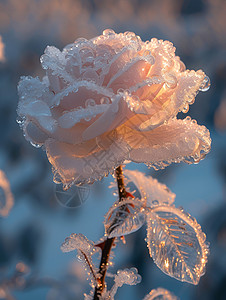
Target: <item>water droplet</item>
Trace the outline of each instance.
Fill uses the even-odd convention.
[[[16,121],[19,125],[23,125],[24,121],[24,118],[20,117],[19,116],[16,120]]]
[[[107,29],[103,31],[103,34],[104,36],[115,35],[115,34],[114,30],[110,29]]]
[[[177,85],[177,80],[176,76],[175,76],[172,74],[167,74],[165,77],[167,87],[173,89],[171,88],[175,88]]]
[[[117,90],[117,93],[124,93],[125,92],[124,89],[120,88]]]
[[[86,107],[91,106],[95,106],[96,104],[95,100],[93,99],[88,99],[85,101],[85,105]]]
[[[152,204],[155,206],[159,205],[159,201],[158,200],[154,200],[153,199]]]
[[[136,37],[135,33],[127,31],[124,33],[124,37],[125,36],[128,38],[132,38]]]
[[[77,39],[76,39],[74,43],[75,47],[78,47],[83,44],[87,42],[87,39],[83,38],[79,38]]]
[[[199,90],[203,92],[207,91],[210,87],[211,83],[210,84],[210,80],[208,76],[206,76],[203,81],[201,85],[200,86]]]
[[[109,98],[105,97],[102,97],[100,101],[101,104],[109,104],[110,102]]]
[[[91,120],[91,117],[86,117],[84,120],[88,122],[89,121]]]

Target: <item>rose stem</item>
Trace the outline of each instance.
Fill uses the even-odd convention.
[[[94,298],[94,300],[98,300],[102,293],[104,289],[105,285],[105,278],[108,266],[108,263],[111,249],[113,245],[115,238],[107,238],[105,242],[103,250],[102,249],[102,254],[99,268],[99,272],[100,276],[98,279],[97,285],[95,289]],[[126,198],[126,192],[124,183],[123,172],[122,166],[120,164],[120,166],[116,168],[115,173],[116,178],[118,187],[119,199],[120,202],[123,198]]]

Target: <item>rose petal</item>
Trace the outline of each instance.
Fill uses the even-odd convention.
[[[132,58],[136,55],[135,50],[130,47],[123,47],[112,59],[109,63],[110,69],[109,67],[109,72],[106,74],[103,85],[106,86],[108,86],[107,85],[113,76],[119,72],[125,65],[129,63]]]
[[[160,84],[149,84],[149,87],[145,85],[137,89],[137,93],[142,93],[141,96],[142,101],[139,104],[134,111],[136,113],[144,113],[150,115],[149,119],[139,126],[140,131],[153,129],[161,124],[165,121],[169,120],[169,118],[176,116],[179,111],[187,112],[188,108],[188,104],[192,104],[195,100],[195,96],[203,82],[205,75],[202,71],[196,71],[189,71],[189,70],[178,75],[178,81],[175,87],[169,88],[166,83],[164,85]],[[148,89],[151,89],[149,94]]]
[[[79,123],[70,128],[62,128],[59,126],[55,129],[54,133],[51,135],[52,137],[53,138],[60,142],[63,142],[71,144],[78,144],[83,142],[83,140],[82,135],[85,130],[87,127],[87,125],[85,124]]]
[[[81,80],[76,82],[60,92],[53,97],[53,102],[55,106],[59,106],[66,110],[70,110],[78,107],[81,106],[85,107],[85,103],[87,99],[91,99],[96,100],[96,103],[99,104],[102,97],[108,97],[110,102],[111,97],[115,96],[114,95],[111,91],[111,90],[99,86],[93,82],[84,80]]]
[[[121,125],[121,130],[118,129],[118,134],[122,135],[131,148],[130,155],[130,160],[137,162],[144,162],[156,168],[163,168],[173,162],[178,162],[183,161],[189,163],[199,162],[209,151],[211,142],[209,132],[206,127],[197,125],[195,121],[187,118],[183,120],[172,119],[166,124],[160,126],[150,131],[141,132],[128,128],[124,128]]]
[[[83,138],[84,140],[88,140],[96,137],[104,133],[112,130],[119,126],[123,123],[129,118],[132,113],[128,108],[127,104],[123,97],[121,95],[117,95],[112,103],[106,111],[94,122],[85,130],[83,134]]]
[[[149,62],[138,56],[139,57],[135,57],[132,61],[127,64],[114,75],[109,82],[107,86],[108,87],[112,88],[115,93],[116,93],[119,88],[127,89],[131,87],[144,80],[146,77],[148,73],[151,66]]]
[[[26,122],[26,123],[23,128],[24,130],[25,138],[33,144],[38,145],[40,146],[44,144],[46,139],[48,138],[48,135],[41,130],[37,125],[32,122]]]
[[[126,153],[128,153],[128,149],[126,143],[120,141],[110,144],[109,148],[101,149],[99,144],[98,146],[94,140],[84,143],[78,146],[58,142],[52,139],[46,140],[45,146],[47,151],[48,159],[55,169],[56,177],[60,178],[66,189],[73,183],[78,184],[91,183],[96,180],[100,180],[103,176],[107,176],[109,172],[113,172],[114,168],[121,164],[125,159]],[[103,141],[103,147],[108,144]]]
[[[89,120],[101,114],[106,112],[110,105],[108,104],[101,104],[99,105],[89,106],[84,109],[85,108],[77,109],[72,111],[66,112],[61,116],[60,116],[58,120],[58,124],[63,128],[69,128],[73,127],[76,123],[78,123],[82,120]]]

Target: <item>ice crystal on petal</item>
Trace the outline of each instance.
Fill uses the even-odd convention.
[[[153,289],[148,295],[147,294],[143,300],[179,300],[178,297],[176,297],[173,293],[168,291],[168,290],[161,288],[157,288],[159,289]]]
[[[135,185],[139,192],[141,196],[141,197],[145,202],[145,206],[151,208],[157,205],[171,205],[174,201],[176,195],[169,190],[165,184],[159,183],[157,179],[155,179],[150,176],[145,176],[142,172],[129,170],[125,170],[124,175]]]
[[[116,202],[109,210],[105,218],[105,223],[104,221],[105,229],[105,234],[110,238],[114,237],[118,237],[129,234],[136,231],[142,227],[145,221],[145,215],[141,209],[141,202],[137,199],[138,200],[132,199],[119,202]]]
[[[10,188],[10,185],[3,171],[0,170],[0,215],[4,217],[8,216],[9,213],[13,206],[14,202],[14,198]]]
[[[208,250],[208,246],[205,235],[202,231],[200,226],[195,219],[181,209],[176,208],[173,206],[158,206],[160,207],[153,208],[151,213],[147,217],[147,243],[150,254],[154,261],[161,270],[167,274],[181,281],[185,281],[194,284],[198,284],[200,277],[204,274],[207,261]]]
[[[41,58],[41,64],[46,73],[43,79],[29,77],[22,77],[18,87],[19,100],[18,114],[23,120],[20,125],[23,129],[26,139],[34,145],[43,146],[54,171],[66,188],[73,184],[82,184],[91,183],[102,178],[112,172],[120,164],[127,160],[144,163],[155,168],[163,168],[173,162],[184,161],[190,163],[197,163],[210,149],[210,139],[207,129],[187,121],[175,120],[176,116],[180,111],[187,112],[189,105],[193,103],[199,90],[205,91],[209,86],[209,78],[201,71],[186,70],[179,57],[175,55],[175,48],[171,42],[154,39],[144,42],[134,32],[116,33],[111,30],[105,30],[102,35],[89,40],[81,38],[68,45],[61,51],[55,47],[48,46]]]

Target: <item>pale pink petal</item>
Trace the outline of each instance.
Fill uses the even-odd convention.
[[[123,47],[112,59],[109,63],[110,69],[109,67],[109,72],[106,74],[103,85],[106,86],[110,83],[109,82],[112,78],[114,76],[127,64],[129,63],[132,58],[136,55],[133,49],[127,47]]]
[[[109,107],[104,113],[85,130],[83,134],[83,138],[84,140],[88,140],[96,137],[103,134],[104,133],[112,130],[116,128],[122,124],[126,122],[133,113],[129,110],[127,104],[122,95],[117,95],[110,106]]]
[[[64,185],[65,189],[69,187],[72,183],[79,184],[90,183],[103,178],[101,177],[106,176],[125,160],[126,155],[128,152],[127,144],[123,141],[119,140],[113,143],[103,140],[97,145],[95,140],[81,144],[78,146],[58,142],[52,139],[48,139],[45,144],[48,158],[55,171],[54,173],[55,177],[54,181],[58,182],[60,177],[60,179]]]
[[[40,60],[42,64],[43,69],[48,70],[49,70],[49,73],[53,76],[57,76],[62,79],[66,86],[66,83],[72,83],[73,81],[73,77],[67,72],[65,68],[66,64],[67,60],[66,62],[65,54],[55,47],[51,46],[47,46],[44,53],[41,57]]]
[[[55,132],[50,136],[60,142],[63,142],[71,144],[78,144],[83,142],[83,140],[82,135],[85,130],[87,127],[87,125],[82,123],[78,123],[71,128],[63,128],[59,126],[58,125],[55,131]]]
[[[29,123],[29,121],[23,126],[25,138],[29,141],[34,145],[38,146],[42,146],[48,138],[49,136],[35,124],[34,123],[30,121]]]
[[[107,91],[106,92],[103,88],[102,90],[98,88],[95,89],[91,83],[85,82],[87,83],[83,83],[83,86],[78,87],[71,91],[69,90],[62,94],[62,98],[61,98],[59,106],[66,110],[72,110],[72,109],[80,107],[80,106],[85,107],[86,103],[87,100],[92,99],[94,100],[96,104],[100,104],[101,100],[103,97],[107,97],[110,103],[111,99],[112,94]]]
[[[115,93],[116,93],[119,88],[128,89],[132,86],[133,86],[142,81],[146,78],[148,73],[151,66],[151,64],[142,57],[138,56],[126,65],[121,69],[112,77],[107,86],[108,87],[112,88]]]
[[[72,84],[61,91],[54,96],[52,100],[52,105],[56,107],[57,106],[59,106],[66,110],[70,110],[75,108],[79,108],[81,106],[85,107],[86,101],[86,100],[91,99],[96,100],[97,104],[101,103],[101,99],[104,97],[110,98],[114,96],[114,95],[111,90],[107,89],[104,87],[99,86],[95,83],[91,81],[82,80],[80,81],[76,81]]]
[[[175,119],[171,120],[166,124],[164,124],[151,131],[140,132],[127,127],[117,131],[120,132],[131,148],[129,156],[131,161],[138,162],[143,162],[155,168],[163,168],[173,162],[178,162],[183,161],[189,163],[199,162],[210,150],[211,141],[209,132],[206,127],[197,125],[195,121],[188,118],[182,120],[177,120]]]
[[[138,126],[140,131],[153,129],[158,126],[162,124],[170,118],[177,115],[179,111],[187,112],[189,108],[189,104],[192,104],[194,101],[197,93],[203,85],[206,79],[205,73],[199,70],[198,72],[192,71],[187,71],[180,74],[177,78],[177,83],[169,89],[167,83],[161,84],[150,83],[141,87],[137,89],[138,94],[140,94],[142,101],[138,102],[138,104],[134,110],[134,112],[139,114],[141,112],[150,116],[148,120]],[[150,89],[150,93],[149,93],[148,89]],[[135,96],[137,94],[134,92]]]

